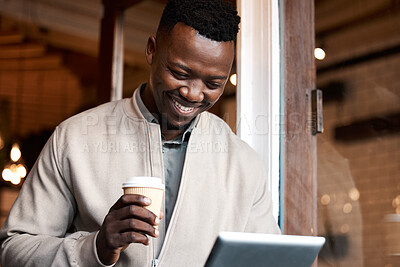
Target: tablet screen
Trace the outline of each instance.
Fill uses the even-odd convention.
[[[234,267],[270,266],[289,267],[310,267],[313,263],[319,251],[325,242],[325,238],[312,236],[277,235],[265,234],[244,233],[230,232],[221,232],[218,237],[214,245],[206,263],[205,267],[221,267],[225,266]]]

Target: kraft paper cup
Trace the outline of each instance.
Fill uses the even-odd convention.
[[[123,183],[122,187],[124,191],[124,194],[136,194],[145,196],[151,199],[152,203],[148,206],[144,207],[149,210],[157,216],[160,216],[161,207],[162,205],[165,188],[165,186],[160,178],[154,177],[141,176],[139,177],[130,177],[127,182]]]

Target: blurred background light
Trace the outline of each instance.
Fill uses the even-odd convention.
[[[315,48],[314,53],[315,58],[319,60],[321,60],[325,59],[326,55],[325,51],[321,48]]]
[[[232,74],[230,77],[230,81],[232,85],[236,86],[237,84],[237,74]]]
[[[18,144],[14,144],[12,147],[10,154],[11,160],[15,162],[16,162],[20,159],[21,155],[21,152],[19,147]]]

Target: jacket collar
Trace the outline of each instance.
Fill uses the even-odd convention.
[[[140,95],[138,96],[140,93],[141,87],[146,84],[144,83],[137,88],[135,90],[131,98],[127,99],[124,100],[124,110],[127,116],[134,120],[138,120],[143,121],[150,124],[151,125],[158,125],[158,123],[152,121],[151,119],[150,121],[142,114],[141,109],[138,102],[138,97],[140,98]],[[202,124],[202,127],[206,127],[207,125],[206,121],[208,116],[206,114],[209,112],[203,112],[197,116],[190,126],[191,130],[191,131],[198,127]],[[146,116],[150,114],[152,116],[150,112],[146,109],[149,114],[146,115]]]

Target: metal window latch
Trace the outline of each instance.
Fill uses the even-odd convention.
[[[323,125],[323,94],[322,90],[318,89],[313,89],[312,92],[312,131],[313,135],[315,135],[319,133],[323,133],[324,130]]]

